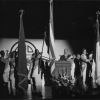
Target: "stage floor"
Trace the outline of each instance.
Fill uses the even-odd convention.
[[[52,100],[64,100],[68,99],[66,100],[70,99],[68,100],[73,99],[77,99],[75,100],[80,99],[86,99],[84,100],[89,99],[99,99],[100,97],[100,87],[99,87],[95,89],[89,90],[84,93],[81,92],[83,91],[80,91],[77,93],[76,94],[77,90],[74,89],[74,92],[69,90],[67,89],[69,88],[61,87],[55,89],[52,87],[50,87],[46,86],[45,89],[45,93],[44,97],[40,94],[36,93],[38,94],[32,94],[32,97],[29,97],[25,99],[28,100],[43,100],[44,99],[49,100],[47,99]]]
[[[79,93],[74,93],[78,91],[76,89],[74,89],[74,92],[71,91],[64,87],[60,87],[55,89],[54,88],[49,86],[45,86],[45,93],[44,94],[38,93],[31,93],[31,91],[28,91],[28,95],[24,97],[26,98],[23,99],[19,97],[14,96],[16,97],[11,96],[2,98],[0,98],[0,100],[68,100],[75,99],[73,100],[84,99],[86,100],[87,99],[93,99],[94,100],[94,99],[98,100],[100,97],[100,87],[99,87],[95,89],[90,90],[82,94],[82,91],[77,92]]]

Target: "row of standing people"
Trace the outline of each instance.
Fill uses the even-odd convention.
[[[93,53],[89,54],[88,58],[87,56],[87,52],[85,48],[80,56],[80,54],[77,54],[75,58],[75,55],[72,56],[69,54],[68,55],[68,50],[64,50],[64,55],[60,57],[61,62],[62,61],[66,60],[65,61],[71,60],[70,59],[74,61],[72,68],[71,73],[73,81],[73,83],[78,83],[80,82],[80,78],[82,78],[82,83],[85,90],[90,87],[91,81],[92,81],[93,85],[94,88],[95,86],[95,64],[93,56]],[[4,51],[1,51],[0,54],[1,58],[0,56],[0,69],[1,67],[0,74],[1,74],[0,77],[0,84],[2,87],[2,84],[6,86],[7,87],[8,87],[9,94],[13,93],[13,95],[16,95],[16,89],[18,88],[17,84],[18,84],[17,76],[18,54],[17,52],[13,52],[9,54],[8,55],[8,51],[5,58],[5,54]],[[42,70],[41,73],[41,77],[44,74],[45,77],[48,77],[45,79],[49,79],[50,76],[51,78],[50,73],[50,67],[49,67],[44,68],[44,63],[43,61],[41,60],[37,60],[41,58],[41,55],[37,49],[36,51],[32,56],[31,60],[30,61],[31,67],[28,68],[29,73],[28,74],[28,79],[33,81],[31,81],[35,90],[36,88],[36,86],[37,82],[36,84],[35,74],[39,74],[36,72],[39,72],[40,69]],[[41,62],[40,68],[39,70],[39,67],[36,67]],[[48,71],[45,71],[45,69],[48,70],[45,68],[49,68],[49,70]],[[48,67],[48,63],[48,62],[45,63],[45,65],[46,63]],[[44,72],[48,72],[46,73]],[[92,80],[90,79],[92,78]],[[39,71],[36,71],[37,70]]]
[[[68,53],[68,49],[64,49],[64,56],[63,54],[60,58],[60,61],[71,61],[73,62],[71,68],[71,75],[73,82],[74,83],[79,85],[80,81],[82,86],[83,86],[84,90],[86,90],[91,87],[94,87],[92,88],[96,87],[95,76],[95,63],[93,55],[93,52],[92,52],[89,54],[88,55],[86,49],[83,49],[82,54],[72,55],[70,54],[72,53]]]
[[[5,56],[5,52],[3,51],[1,51],[0,54],[1,58],[0,56],[0,70],[1,68],[0,72],[1,76],[0,77],[0,81],[2,82],[1,84],[5,86],[7,89],[5,90],[8,90],[8,94],[13,94],[11,95],[15,96],[21,91],[18,91],[18,77],[17,73],[18,59],[18,52],[14,51],[10,53],[7,52]],[[48,61],[45,60],[45,63],[44,60],[41,59],[41,54],[37,49],[34,51],[36,52],[31,55],[31,59],[29,60],[27,60],[27,65],[28,75],[29,85],[31,82],[33,89],[33,90],[38,91],[39,87],[38,85],[42,84],[43,75],[45,77],[45,81],[49,81],[49,82],[45,82],[48,84],[50,82],[49,80],[50,76],[51,78],[50,73],[50,68],[48,64]],[[40,80],[42,82],[37,82]]]
[[[10,96],[8,95],[13,94],[14,97],[16,94],[16,85],[15,81],[17,80],[15,80],[16,74],[16,70],[17,62],[16,64],[17,58],[16,60],[17,56],[16,56],[17,54],[18,53],[14,52],[9,53],[8,51],[6,52],[3,50],[1,50],[0,53],[0,67],[1,71],[0,69],[1,75],[1,77],[0,82],[2,79],[2,84],[1,84],[5,89],[6,87],[6,89],[2,95],[6,96],[4,95]],[[5,93],[6,91],[6,95]]]

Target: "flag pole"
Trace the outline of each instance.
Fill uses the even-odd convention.
[[[46,32],[44,32],[44,37],[42,46],[41,57],[42,58],[43,51],[45,39],[46,37]]]
[[[99,10],[96,12],[97,16],[97,21],[96,19],[97,23],[97,40],[99,36],[99,17],[100,13]]]
[[[45,99],[45,87],[44,84],[45,86],[44,74],[42,76],[42,98]],[[45,40],[46,36],[46,32],[44,32],[44,36],[42,48],[41,57],[43,59],[42,57],[44,45]],[[41,59],[40,62],[41,64]]]
[[[50,22],[52,25],[52,30],[54,34],[54,29],[53,16],[53,0],[50,0]]]
[[[20,17],[24,16],[23,15],[24,11],[25,10],[21,9],[19,10],[20,14],[21,12]]]

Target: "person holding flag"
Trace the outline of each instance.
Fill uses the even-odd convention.
[[[43,52],[43,47],[45,43],[47,46],[47,51],[49,58],[48,62],[48,66],[52,68],[50,68],[50,73],[53,77],[53,73],[55,68],[55,61],[56,57],[55,48],[54,33],[53,20],[53,0],[50,0],[50,14],[49,27],[47,27],[47,31],[49,32],[49,34],[45,34],[48,32],[46,32],[44,33],[44,37],[42,49],[42,54]],[[51,93],[49,91],[45,91],[47,87],[49,89],[50,89],[47,85],[45,88],[46,83],[44,79],[45,79],[45,75],[43,73],[42,84],[42,89],[43,95],[42,93],[43,97],[43,98],[47,98],[51,97]]]

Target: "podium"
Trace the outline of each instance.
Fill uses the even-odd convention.
[[[67,77],[70,77],[71,75],[71,62],[69,61],[56,61],[55,64],[55,68],[53,74],[53,75],[56,79],[60,78],[58,77],[63,75],[66,74]]]

